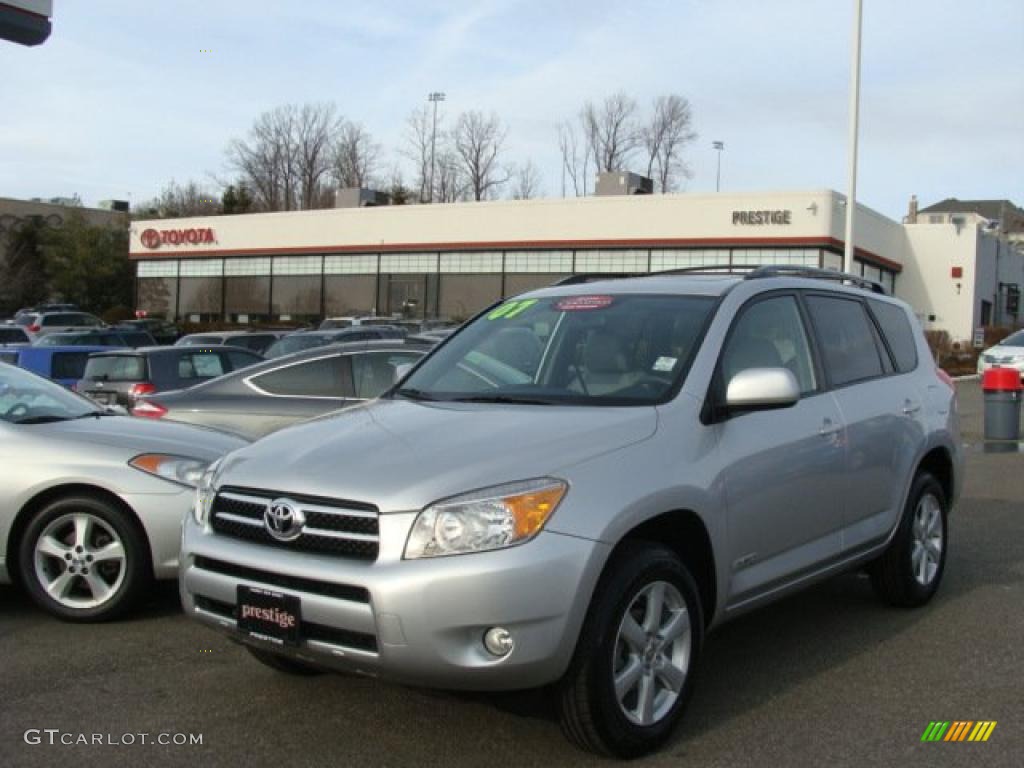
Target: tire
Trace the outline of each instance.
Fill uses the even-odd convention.
[[[33,601],[50,614],[67,621],[82,622],[107,621],[121,616],[136,606],[152,582],[148,543],[134,518],[118,506],[98,496],[76,494],[55,499],[42,508],[30,521],[19,544],[18,564],[21,581]]]
[[[299,676],[314,676],[324,673],[323,669],[276,653],[255,648],[247,645],[246,650],[259,662],[278,672]]]
[[[605,570],[594,593],[570,666],[559,687],[560,720],[566,737],[582,749],[608,756],[631,759],[656,750],[670,737],[691,695],[694,672],[703,642],[704,619],[695,581],[679,557],[666,547],[652,542],[628,541],[621,544]],[[651,621],[655,595],[659,589],[664,599],[656,620]],[[623,684],[621,702],[616,690],[615,677],[636,682]],[[664,643],[671,627],[682,628],[669,645]],[[654,694],[645,710],[643,692],[654,685]],[[656,623],[663,631],[652,633],[646,631]],[[675,624],[684,613],[689,625]],[[627,630],[627,619],[633,620],[633,631]],[[675,689],[668,685],[670,672]]]
[[[926,472],[921,472],[914,479],[896,534],[886,550],[869,568],[873,588],[881,599],[895,606],[911,608],[924,605],[934,596],[942,579],[948,548],[948,504],[944,490],[935,477]]]

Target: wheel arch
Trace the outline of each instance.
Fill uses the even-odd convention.
[[[145,529],[135,511],[117,494],[103,487],[86,483],[68,483],[50,487],[40,491],[25,502],[15,516],[7,537],[6,558],[8,574],[12,582],[22,587],[19,558],[20,542],[34,515],[48,504],[63,497],[79,495],[93,496],[110,503],[124,512],[131,524],[135,526],[145,543],[144,552],[147,571],[152,577],[153,569],[152,545]]]
[[[620,538],[609,557],[609,561],[625,541],[649,541],[662,544],[673,550],[688,567],[698,587],[705,627],[710,626],[715,616],[718,596],[717,573],[713,547],[707,527],[699,515],[687,508],[668,511],[651,517],[637,524]]]
[[[955,485],[954,480],[954,466],[952,456],[945,446],[936,446],[927,452],[919,461],[915,475],[923,471],[932,474],[942,487],[946,497],[947,503],[951,505],[953,501]]]

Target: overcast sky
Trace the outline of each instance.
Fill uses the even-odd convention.
[[[846,187],[846,139],[852,0],[415,0],[167,0],[55,0],[52,36],[36,49],[0,42],[0,197],[81,196],[88,205],[106,197],[146,201],[169,180],[228,178],[223,152],[231,137],[243,136],[258,112],[289,102],[334,100],[344,115],[365,125],[383,145],[388,165],[399,162],[405,117],[433,90],[445,91],[448,120],[464,109],[495,110],[509,126],[506,161],[532,159],[541,169],[546,195],[562,194],[556,126],[584,102],[623,88],[645,107],[659,94],[677,92],[691,100],[699,139],[685,152],[695,174],[685,191],[715,190],[715,140],[723,140],[722,191]],[[911,193],[917,193],[923,205],[946,197],[1009,198],[1024,206],[1024,1],[1009,0],[864,0],[859,201],[898,219]]]

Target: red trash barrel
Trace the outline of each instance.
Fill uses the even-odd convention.
[[[1015,369],[995,367],[985,371],[982,378],[982,385],[984,396],[984,435],[986,440],[1020,440],[1020,423],[1022,392],[1021,373]]]

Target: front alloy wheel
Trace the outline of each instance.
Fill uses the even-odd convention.
[[[653,751],[670,737],[692,690],[692,673],[702,644],[704,622],[697,587],[687,567],[674,552],[660,544],[646,541],[626,541],[619,545],[599,581],[578,640],[576,650],[560,689],[561,722],[566,735],[582,749],[628,759]]]
[[[678,589],[668,582],[658,581],[648,585],[633,600],[622,619],[617,636],[613,674],[617,699],[623,712],[630,721],[641,726],[652,725],[663,718],[676,702],[686,680],[690,660],[691,628],[686,604]]]
[[[114,618],[132,607],[142,595],[151,578],[147,543],[136,520],[125,510],[100,496],[74,495],[53,500],[36,513],[29,523],[19,544],[18,564],[22,582],[32,599],[48,612],[63,619],[77,621],[99,621]]]

